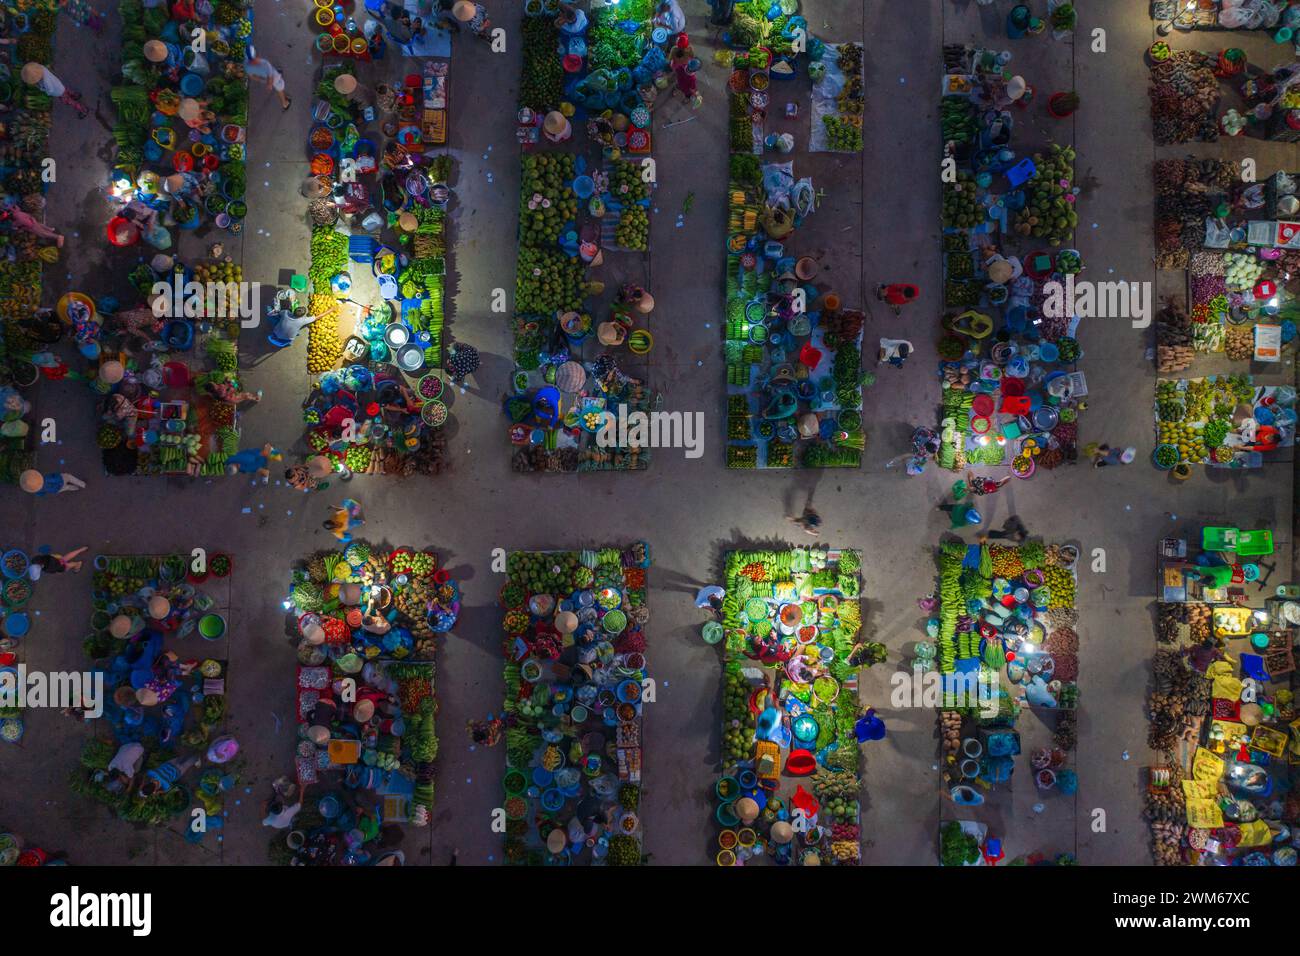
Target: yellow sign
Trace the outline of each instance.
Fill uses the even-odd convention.
[[[1189,801],[1199,799],[1214,799],[1217,795],[1217,786],[1215,780],[1194,780],[1184,779],[1182,783],[1185,799]]]
[[[1263,821],[1258,820],[1240,824],[1240,836],[1239,846],[1261,846],[1270,843],[1273,837],[1271,829]]]
[[[1224,822],[1222,812],[1215,800],[1198,798],[1186,801],[1186,815],[1189,826],[1201,829],[1214,829],[1222,826]]]
[[[1193,779],[1200,781],[1217,781],[1223,776],[1225,769],[1224,760],[1204,748],[1199,748],[1196,752],[1193,762]]]

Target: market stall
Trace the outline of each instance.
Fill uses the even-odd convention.
[[[651,563],[648,547],[641,541],[627,548],[556,552],[512,552],[507,559],[507,580],[498,597],[503,610],[506,743],[505,796],[505,861],[510,864],[637,866],[643,861],[640,803],[643,775],[643,707],[654,695],[654,683],[648,676],[644,627],[649,619],[645,576]]]
[[[1236,46],[1207,51],[1176,49],[1166,40],[1156,40],[1146,51],[1151,80],[1148,89],[1154,136],[1158,145],[1170,145],[1196,141],[1216,141],[1221,137],[1244,137],[1291,142],[1300,139],[1300,68],[1293,61],[1267,69],[1250,63],[1245,50]]]
[[[862,134],[862,120],[865,104],[863,73],[863,47],[856,43],[828,44],[821,58],[809,64],[809,71],[814,80],[812,88],[812,118],[809,151],[861,152],[863,147]]]
[[[307,363],[314,384],[304,408],[308,444],[357,472],[399,475],[439,473],[446,462],[446,438],[457,381],[467,373],[448,338],[446,306],[454,166],[451,155],[434,151],[446,142],[449,64],[429,60],[420,71],[375,87],[373,106],[367,105],[348,64],[326,66],[316,88],[317,100],[307,144],[312,175],[302,186],[312,227],[310,268],[277,303],[283,311],[309,314]]]
[[[987,801],[993,804],[1009,801],[1018,757],[1027,756],[1036,800],[1073,800],[1078,788],[1078,772],[1071,766],[1077,741],[1079,614],[1076,607],[1078,549],[1029,539],[1019,544],[968,545],[953,539],[942,544],[938,553],[939,580],[937,614],[927,622],[928,641],[918,644],[912,670],[919,679],[937,673],[944,800],[939,852],[945,865],[997,864],[1000,854],[983,824],[973,829],[964,818]],[[978,858],[970,858],[970,839],[979,847]],[[1024,711],[1032,712],[1033,721],[1020,720]]]
[[[37,232],[43,228],[47,183],[44,173],[54,100],[19,78],[23,67],[30,62],[47,66],[53,62],[52,44],[58,10],[53,0],[23,4],[23,11],[0,10],[0,37],[5,43],[1,57],[0,100],[6,120],[0,126],[0,206],[7,220],[0,238],[0,482],[15,483],[21,472],[34,465],[36,437],[32,434],[32,407],[24,392],[36,382],[39,372],[31,360],[34,353],[44,352],[50,343],[33,320],[41,301],[43,266],[58,262],[62,240]],[[35,230],[24,223],[26,216],[32,217]]]
[[[1018,115],[1012,111],[1027,94],[1024,79],[1010,74],[1009,54],[960,46],[946,46],[941,109],[945,159],[953,164],[943,187],[944,314],[938,347],[942,388],[940,466],[958,471],[971,464],[1010,465],[1012,474],[1022,479],[1077,459],[1078,413],[1088,389],[1085,375],[1077,368],[1083,353],[1078,339],[1074,279],[1084,268],[1079,252],[1068,247],[1078,222],[1073,148],[1053,142],[1026,156],[1012,146]]]
[[[656,19],[652,0],[633,0],[616,5],[602,5],[569,20],[547,2],[526,6],[523,22],[524,50],[517,132],[522,151],[517,271],[512,326],[515,365],[505,408],[514,471],[557,472],[647,469],[652,453],[624,428],[607,428],[606,421],[652,410],[655,399],[645,381],[655,338],[650,328],[655,299],[648,289],[649,220],[656,181],[652,165],[654,105],[671,83],[670,61],[692,59],[688,41]]]
[[[7,547],[0,550],[0,650],[0,682],[14,681],[16,691],[20,667],[25,659],[24,646],[30,636],[33,619],[27,606],[35,591],[35,582],[29,575],[31,564],[30,556],[21,549]],[[21,741],[25,730],[23,711],[18,699],[11,701],[0,701],[0,741],[17,744]]]
[[[860,643],[861,558],[857,551],[816,548],[728,552],[721,621],[705,624],[705,640],[723,643],[723,684],[722,773],[715,785],[714,815],[719,828],[716,862],[722,867],[772,862],[781,865],[857,865],[860,840],[857,674],[859,666],[883,661],[883,648]]]
[[[252,38],[252,11],[242,0],[222,0],[210,6],[147,7],[139,0],[127,0],[117,7],[123,21],[121,77],[109,94],[114,106],[113,150],[106,194],[115,215],[106,226],[106,239],[121,252],[111,259],[125,283],[64,294],[56,307],[98,399],[99,426],[96,437],[108,475],[221,476],[239,445],[239,405],[256,402],[259,395],[242,389],[237,351],[241,326],[261,317],[255,289],[243,281],[243,269],[225,249],[223,239],[240,235],[247,212],[245,135],[248,109],[247,51]],[[206,30],[204,49],[196,49],[190,35],[196,29]]]
[[[239,450],[242,408],[257,402],[261,396],[242,387],[237,351],[242,312],[238,293],[243,271],[228,257],[187,264],[176,257],[168,256],[136,277],[143,304],[122,310],[111,297],[102,297],[98,304],[80,292],[69,292],[60,299],[56,310],[87,361],[89,382],[100,418],[96,438],[105,472],[111,475],[148,475],[210,477],[226,475],[228,458]],[[160,281],[177,291],[191,284],[198,290],[187,306],[181,296],[153,294],[151,286]]]
[[[405,548],[379,553],[364,541],[353,541],[340,550],[318,552],[295,569],[286,603],[297,635],[295,771],[304,813],[294,820],[294,830],[272,842],[273,858],[313,865],[361,864],[373,861],[379,850],[373,843],[383,825],[408,823],[421,827],[430,824],[438,743],[436,732],[435,653],[437,640],[454,626],[460,611],[460,585],[441,567],[436,553]]]
[[[796,175],[798,160],[759,160],[765,149],[788,155],[795,147],[793,135],[766,132],[774,83],[787,82],[805,67],[813,79],[810,151],[856,152],[862,149],[862,49],[856,44],[829,44],[810,36],[804,49],[794,41],[809,30],[795,3],[778,4],[738,3],[726,36],[729,47],[717,59],[731,70],[728,87],[730,153],[724,347],[727,382],[727,464],[728,468],[859,467],[866,440],[862,419],[862,388],[875,378],[860,367],[865,314],[847,307],[828,284],[818,256],[801,254],[798,231],[817,207],[819,194],[811,178]]]
[[[1277,450],[1294,447],[1296,390],[1289,386],[1257,386],[1249,374],[1195,379],[1157,380],[1155,404],[1156,440],[1153,461],[1160,470],[1176,469],[1177,477],[1188,477],[1190,465],[1205,464],[1214,467],[1241,469],[1262,467]]]
[[[201,558],[188,554],[157,556],[98,555],[94,561],[91,631],[82,644],[95,672],[104,676],[104,709],[71,780],[73,791],[108,806],[120,819],[159,826],[184,815],[188,824],[199,807],[205,814],[205,828],[185,827],[185,840],[201,844],[209,833],[218,834],[224,821],[226,796],[237,784],[238,742],[225,731],[232,557],[213,551]]]
[[[1300,753],[1300,725],[1294,705],[1296,627],[1300,622],[1300,586],[1268,584],[1275,568],[1271,530],[1205,526],[1198,541],[1175,537],[1163,539],[1159,548],[1157,639],[1149,696],[1149,744],[1161,761],[1146,770],[1146,816],[1151,825],[1153,859],[1157,865],[1210,865],[1295,866],[1297,857],[1292,836],[1300,822],[1300,806],[1294,798],[1294,765]]]
[[[1185,32],[1195,30],[1274,30],[1279,43],[1288,42],[1300,27],[1300,7],[1290,0],[1153,0],[1150,4],[1150,16],[1163,34],[1171,29]]]
[[[1300,244],[1295,238],[1297,227],[1287,218],[1300,211],[1297,179],[1283,170],[1259,182],[1242,183],[1234,163],[1212,160],[1162,160],[1155,163],[1156,209],[1156,259],[1161,270],[1187,270],[1187,307],[1169,301],[1157,317],[1157,370],[1165,375],[1190,369],[1199,357],[1221,357],[1236,362],[1279,364],[1287,347],[1294,347],[1300,288]]]
[[[21,835],[6,831],[0,824],[0,867],[16,866],[21,867],[36,867],[50,865],[68,865],[62,854],[55,858],[47,851],[39,846],[28,842]]]
[[[253,31],[251,5],[241,0],[219,0],[213,5],[176,7],[182,16],[171,16],[166,6],[145,6],[141,0],[125,0],[117,6],[122,18],[122,80],[109,92],[116,112],[113,134],[115,148],[108,192],[116,214],[107,226],[107,240],[117,248],[144,244],[162,252],[179,246],[183,234],[212,227],[238,235],[247,212],[245,137],[249,96],[245,62]],[[190,33],[197,27],[209,32],[204,51],[194,50]]]

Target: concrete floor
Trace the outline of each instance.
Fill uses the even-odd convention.
[[[1013,64],[1041,94],[1020,136],[1074,136],[1084,193],[1078,243],[1092,276],[1151,282],[1152,159],[1142,52],[1155,35],[1144,4],[1106,4],[1104,14],[1083,12],[1080,36],[1104,26],[1108,52],[1092,53],[1043,37],[1007,42],[1000,27],[1011,0],[980,8],[969,0],[884,4],[806,0],[813,31],[831,40],[866,38],[866,150],[861,157],[795,155],[828,199],[799,241],[826,246],[837,290],[854,307],[878,281],[916,280],[923,297],[902,319],[873,308],[866,339],[905,332],[919,351],[903,370],[884,369],[866,398],[867,449],[861,472],[751,473],[724,470],[720,323],[726,174],[725,72],[703,56],[703,107],[692,122],[661,129],[686,109],[673,103],[657,123],[658,213],[652,220],[650,268],[657,305],[651,384],[665,393],[665,408],[706,413],[708,443],[699,461],[660,451],[649,474],[546,477],[512,475],[498,403],[511,353],[507,321],[489,310],[491,291],[512,286],[518,155],[512,130],[518,51],[459,41],[452,60],[450,147],[458,159],[453,332],[484,355],[476,390],[457,399],[452,471],[436,479],[356,479],[348,491],[365,503],[370,541],[437,548],[465,591],[463,618],[439,655],[440,764],[434,826],[407,836],[408,862],[486,864],[500,858],[488,814],[499,803],[503,753],[471,750],[464,721],[500,708],[501,681],[493,549],[575,548],[645,538],[652,546],[650,660],[660,691],[646,718],[645,842],[654,864],[702,864],[713,838],[710,791],[718,761],[718,654],[698,639],[700,618],[687,591],[656,587],[657,579],[712,581],[728,548],[790,537],[786,520],[811,497],[824,518],[824,541],[864,549],[865,626],[891,649],[891,663],[863,675],[862,695],[880,708],[891,733],[867,752],[864,767],[864,863],[931,865],[940,810],[934,713],[886,707],[889,673],[922,634],[916,601],[934,586],[932,548],[949,523],[934,507],[954,476],[931,469],[915,480],[887,467],[917,424],[933,424],[938,395],[933,344],[940,281],[937,87],[943,43],[980,42],[1016,53]],[[55,416],[62,444],[41,450],[41,467],[66,469],[91,481],[84,493],[37,501],[12,490],[0,497],[0,526],[13,546],[146,554],[203,546],[235,554],[229,725],[244,745],[244,779],[221,841],[194,848],[170,830],[135,830],[66,789],[83,731],[54,712],[30,712],[23,745],[0,750],[0,814],[7,826],[85,863],[262,863],[269,833],[258,824],[271,779],[291,769],[293,652],[283,637],[282,599],[292,560],[328,542],[319,524],[331,499],[226,480],[193,482],[102,478],[93,442],[92,398],[74,384],[46,385],[37,394],[37,417]],[[1106,550],[1106,573],[1081,575],[1080,790],[1074,812],[1055,804],[1042,817],[1018,800],[1001,823],[1010,851],[1076,849],[1082,864],[1148,863],[1138,780],[1146,755],[1143,705],[1152,637],[1154,550],[1159,537],[1206,523],[1271,524],[1280,547],[1278,581],[1290,578],[1292,478],[1288,462],[1238,480],[1198,476],[1177,486],[1143,462],[1152,441],[1150,332],[1095,320],[1080,330],[1091,394],[1082,439],[1138,446],[1139,463],[1119,469],[1068,468],[1008,487],[983,510],[992,526],[1018,513],[1036,535]],[[307,232],[297,187],[307,169],[302,143],[316,70],[305,0],[257,0],[257,47],[284,70],[295,107],[282,115],[271,96],[253,91],[247,230],[236,246],[248,279],[272,285],[307,265]],[[61,176],[51,195],[50,220],[68,232],[68,275],[47,271],[50,301],[67,288],[108,291],[123,270],[102,239],[107,207],[97,195],[109,158],[109,80],[118,63],[116,25],[99,39],[64,23],[54,70],[98,107],[93,119],[57,123],[52,141]],[[243,420],[247,445],[297,440],[306,344],[267,358],[254,332],[244,347],[250,381],[268,397]],[[42,611],[26,648],[30,668],[78,670],[91,603],[85,574],[41,582],[34,605]],[[1299,168],[1294,146],[1241,141],[1166,149],[1165,155],[1254,155],[1262,170]],[[1049,121],[1042,109],[1047,93],[1074,87],[1084,102],[1076,121]],[[692,34],[707,49],[704,0],[685,0]],[[1266,37],[1234,38],[1271,64],[1278,54]],[[682,230],[673,221],[688,191],[696,200]],[[1220,39],[1202,33],[1175,44],[1218,48]],[[1094,808],[1105,810],[1105,832],[1093,830]],[[510,27],[504,0],[491,8]]]

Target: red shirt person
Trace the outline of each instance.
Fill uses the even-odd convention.
[[[894,283],[890,284],[882,284],[877,287],[877,297],[895,308],[908,304],[916,299],[919,295],[919,287],[909,283]]]

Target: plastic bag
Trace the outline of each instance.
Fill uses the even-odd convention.
[[[1204,245],[1209,248],[1227,248],[1230,242],[1231,232],[1229,228],[1213,217],[1207,217],[1206,222]]]
[[[1218,19],[1221,26],[1230,29],[1244,29],[1251,30],[1260,28],[1265,20],[1266,13],[1271,13],[1275,21],[1279,13],[1263,0],[1224,0]]]

